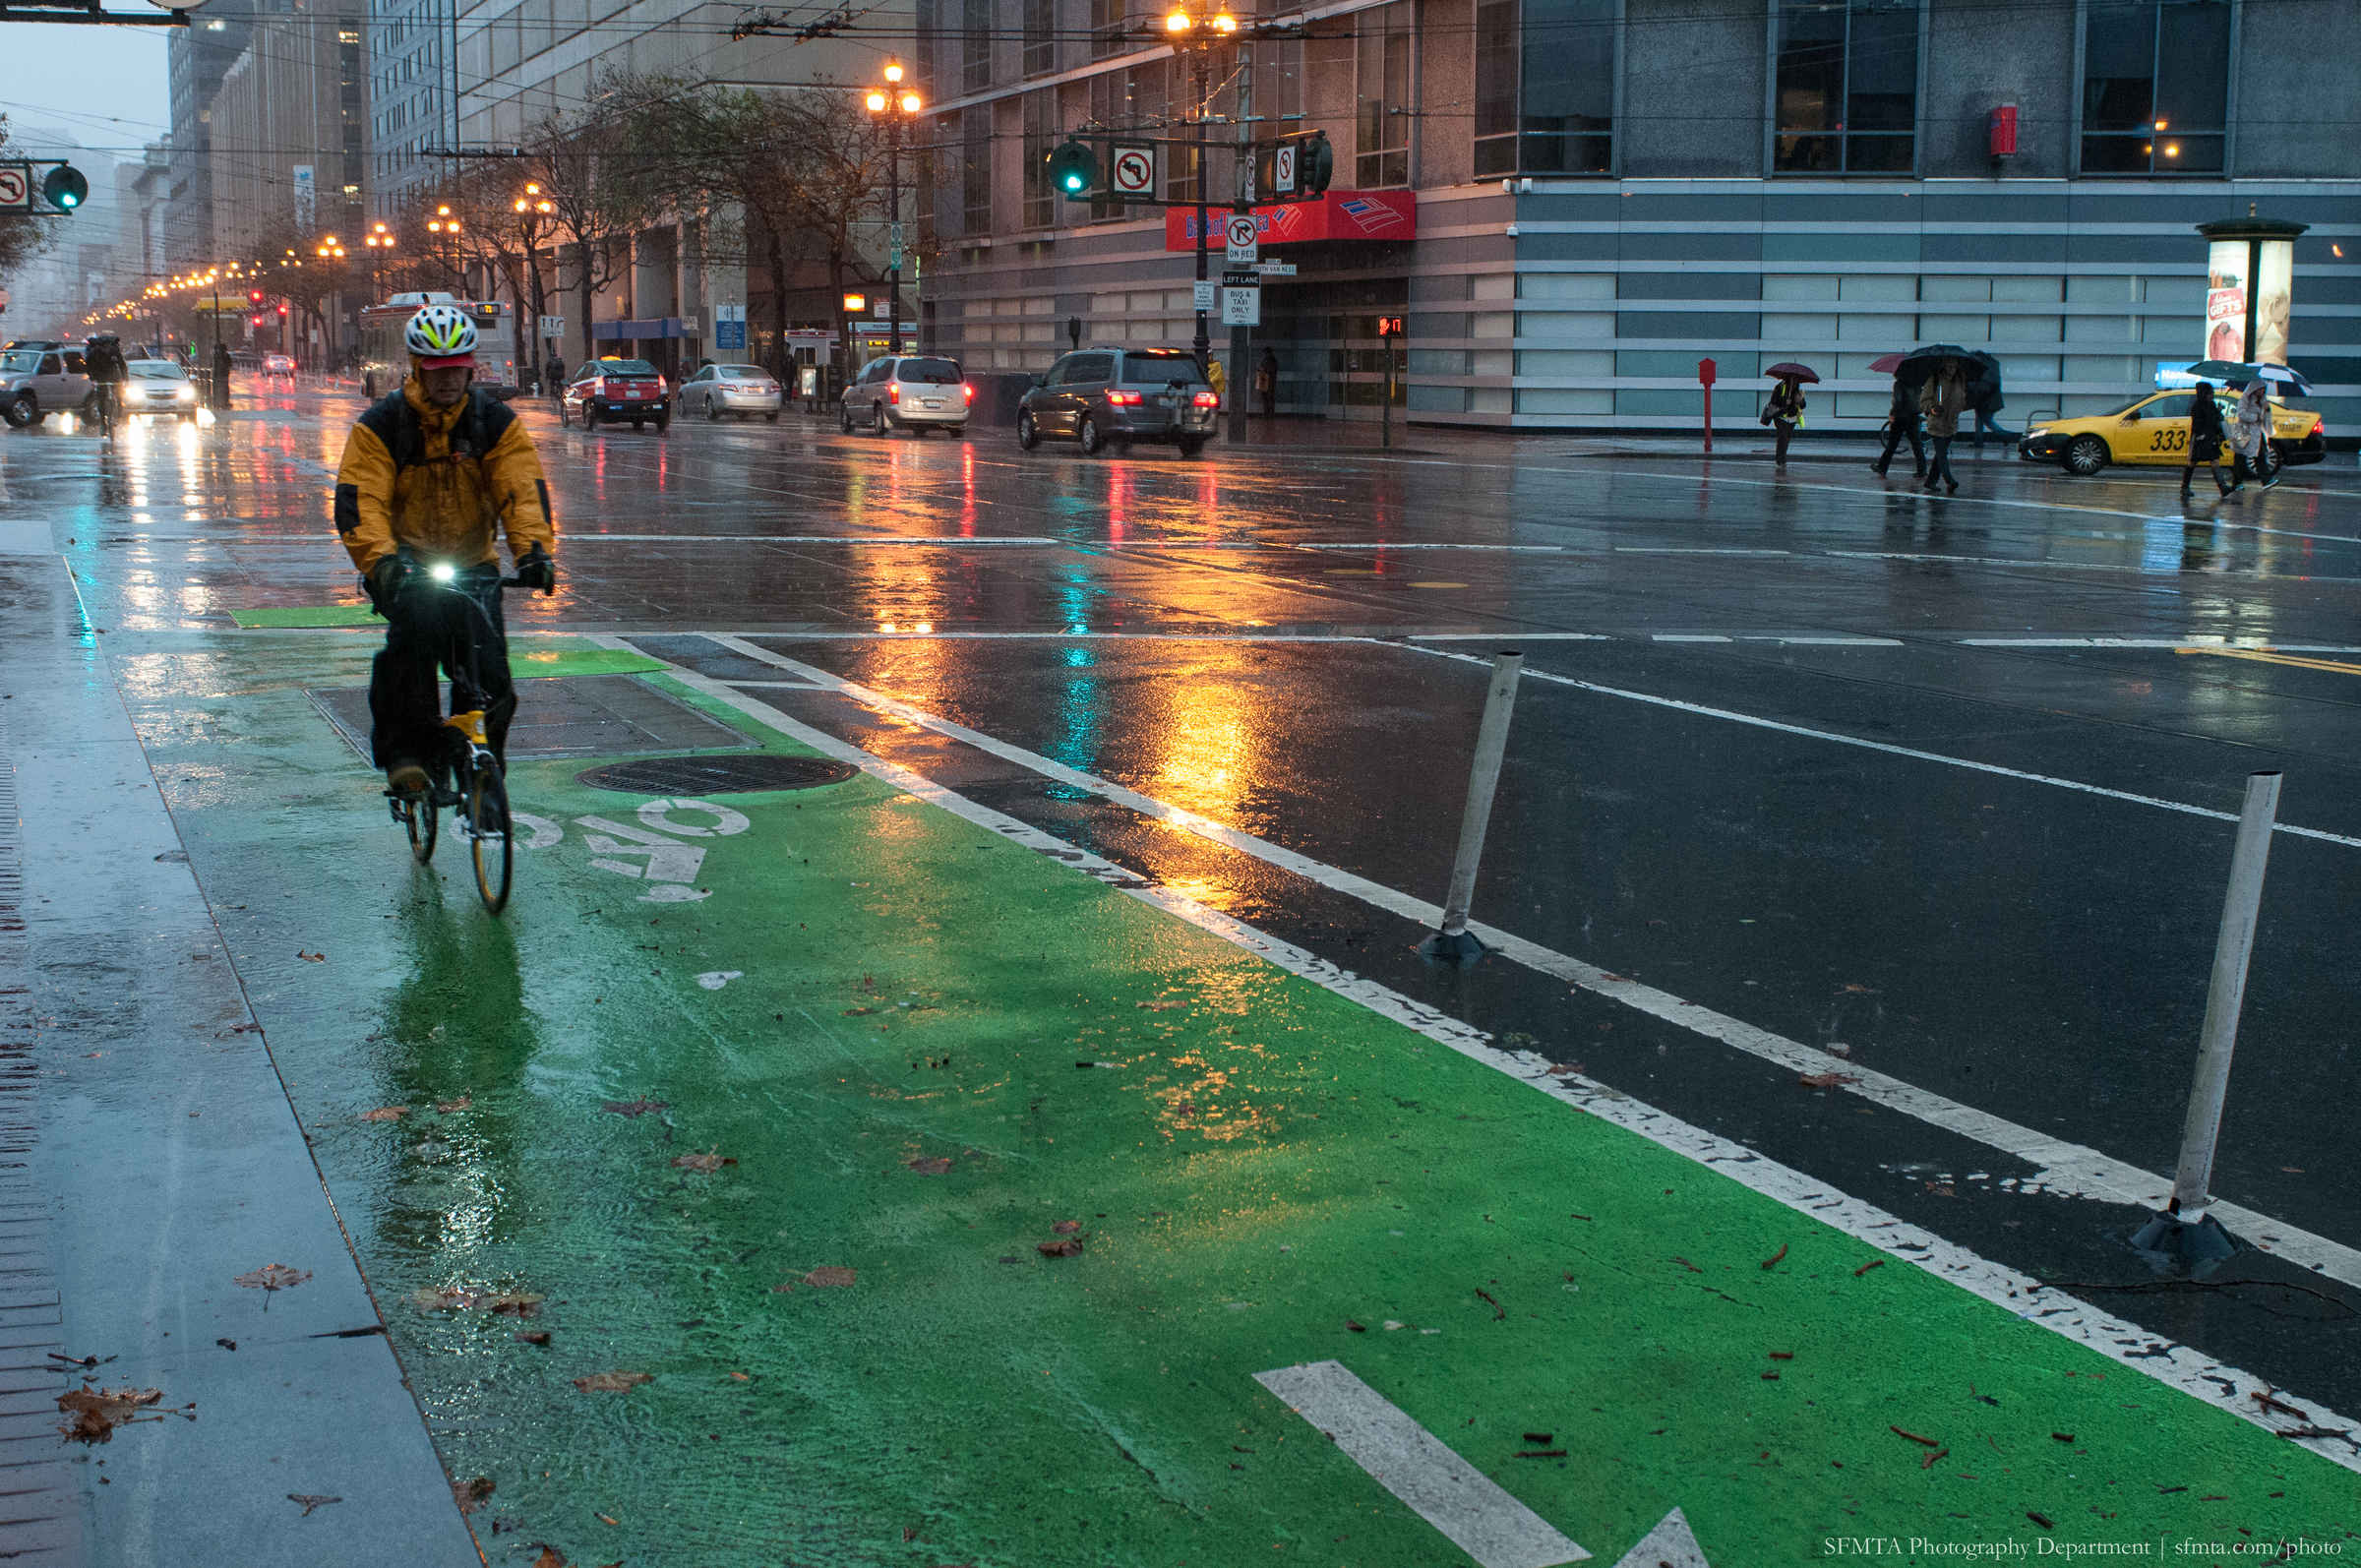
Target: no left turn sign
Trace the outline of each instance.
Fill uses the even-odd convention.
[[[1139,148],[1123,148],[1116,151],[1111,164],[1111,188],[1114,194],[1123,196],[1146,196],[1154,194],[1154,158],[1152,151]]]
[[[28,170],[20,167],[0,167],[0,209],[24,208],[30,206]]]

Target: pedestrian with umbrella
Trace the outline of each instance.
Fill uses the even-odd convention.
[[[1946,347],[1933,351],[1931,370],[1918,390],[1918,402],[1935,449],[1925,478],[1925,488],[1931,492],[1940,481],[1951,494],[1960,488],[1949,464],[1949,452],[1968,407],[1968,384],[1963,365],[1968,360],[1964,350]],[[1924,349],[1904,364],[1905,371],[1926,364],[1930,356]]]
[[[1793,433],[1803,422],[1806,399],[1801,388],[1804,382],[1817,383],[1819,379],[1815,371],[1794,362],[1783,362],[1769,368],[1765,374],[1776,379],[1777,383],[1760,417],[1760,422],[1773,426],[1776,436],[1775,469],[1784,470],[1789,443]]]
[[[1975,448],[1981,452],[1987,431],[2005,443],[2016,439],[1991,417],[2005,405],[2002,395],[2001,373],[1997,360],[1988,353],[1977,351],[1970,356],[1977,373],[1969,388],[1969,407],[1975,418],[1973,433]]]
[[[2219,459],[2225,432],[2220,412],[2210,384],[2201,380],[2195,385],[2191,401],[2191,427],[2180,495],[2185,502],[2192,498],[2192,484],[2195,468],[2201,463],[2208,466],[2220,495],[2226,497],[2233,489],[2220,472]]]
[[[1920,430],[1920,417],[1915,385],[1899,372],[1906,356],[1893,353],[1873,361],[1868,369],[1876,373],[1892,373],[1895,377],[1886,431],[1885,445],[1880,456],[1869,466],[1883,479],[1902,442],[1907,437],[1913,451],[1914,478],[1923,479],[1926,471],[1926,452]]]
[[[2267,383],[2259,378],[2247,384],[2237,406],[2231,432],[2231,443],[2238,455],[2232,489],[2242,488],[2246,473],[2253,473],[2266,489],[2275,486],[2281,476],[2280,465],[2275,465],[2269,441],[2270,416]]]

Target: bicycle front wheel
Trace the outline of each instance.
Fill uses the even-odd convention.
[[[487,764],[476,769],[466,803],[472,862],[480,897],[488,911],[497,915],[504,909],[510,893],[514,851],[506,787],[497,770]]]
[[[429,863],[434,852],[438,836],[438,813],[430,797],[422,794],[405,800],[403,819],[413,857],[420,864]]]

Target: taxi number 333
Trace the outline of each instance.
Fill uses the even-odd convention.
[[[2156,431],[2151,440],[2149,452],[2174,452],[2186,450],[2189,444],[2190,431],[2184,429],[2164,429]]]

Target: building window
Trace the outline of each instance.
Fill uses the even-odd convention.
[[[1612,122],[1616,60],[1615,0],[1488,0],[1477,10],[1477,84],[1475,171],[1479,176],[1515,173],[1603,174],[1611,172],[1613,159]],[[1529,31],[1533,47],[1520,46]]]
[[[1027,78],[1052,73],[1057,69],[1056,27],[1057,0],[1022,0],[1024,25],[1023,57],[1023,73]]]
[[[1057,227],[1057,209],[1060,199],[1047,172],[1047,156],[1060,142],[1056,90],[1027,92],[1023,99],[1023,223],[1028,230]]]
[[[1920,10],[1917,0],[1782,0],[1778,7],[1775,170],[1784,173],[1910,173],[1914,167],[1914,120],[1919,52]]]
[[[1410,0],[1398,1],[1361,13],[1356,79],[1358,109],[1356,186],[1362,189],[1401,187],[1409,184],[1410,75],[1413,44]]]
[[[2087,174],[2217,173],[2224,171],[2231,8],[2229,0],[2089,0],[2085,27],[2081,171]]]
[[[992,84],[992,0],[961,0],[963,34],[963,90],[969,91],[989,89]]]
[[[975,237],[989,236],[992,231],[992,105],[984,104],[969,107],[962,112],[963,169],[962,173],[963,234]]]
[[[1127,48],[1127,0],[1090,0],[1091,55],[1094,60],[1107,58],[1124,52]]]

